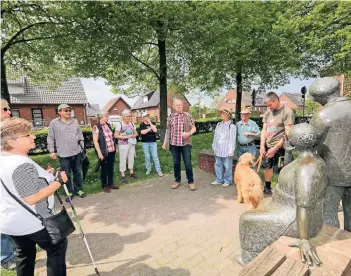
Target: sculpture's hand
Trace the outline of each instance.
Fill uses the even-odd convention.
[[[300,250],[300,254],[302,262],[305,263],[308,261],[308,265],[312,266],[313,262],[314,263],[318,266],[320,266],[322,263],[313,247],[307,239],[300,239],[299,241],[290,245],[290,247],[298,247]]]

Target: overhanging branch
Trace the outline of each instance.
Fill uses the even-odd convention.
[[[149,65],[135,56],[131,53],[130,52],[131,57],[132,57],[137,61],[142,64],[152,72],[153,72],[158,79],[159,81],[160,79],[160,77],[155,69],[154,69]]]
[[[54,36],[40,37],[39,37],[28,39],[23,39],[14,41],[12,44],[13,45],[20,43],[32,41],[39,40],[51,39],[56,38],[65,37],[68,35],[58,35]]]

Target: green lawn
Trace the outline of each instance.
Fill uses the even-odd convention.
[[[84,185],[84,190],[88,193],[101,192],[101,187],[99,175],[101,173],[93,171],[98,160],[93,148],[88,151],[88,156],[90,163],[87,179]],[[198,167],[198,153],[202,150],[211,148],[213,133],[208,133],[204,134],[196,135],[192,138],[193,149],[192,147],[192,163],[195,169]],[[147,179],[157,177],[154,167],[152,167],[152,173],[148,176],[144,173],[146,172],[145,165],[144,156],[141,143],[137,143],[137,147],[135,164],[134,166],[138,179],[136,180],[128,178],[129,183],[136,182]],[[171,173],[173,170],[173,162],[171,153],[162,149],[161,146],[160,141],[158,141],[158,153],[163,173]],[[30,157],[42,167],[49,163],[55,168],[59,167],[59,162],[51,160],[48,154],[44,154],[40,155],[34,155]],[[120,185],[121,184],[119,168],[119,154],[116,155],[115,170],[115,184]]]

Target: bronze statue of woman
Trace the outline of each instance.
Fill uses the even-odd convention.
[[[321,229],[323,224],[323,205],[327,184],[327,178],[325,164],[323,160],[315,152],[314,147],[317,142],[317,133],[313,126],[305,123],[296,125],[292,128],[289,141],[298,153],[298,157],[292,162],[281,170],[277,185],[274,191],[273,197],[263,200],[257,208],[246,212],[241,215],[239,228],[240,232],[241,254],[237,257],[237,261],[243,265],[248,263],[267,247],[282,236],[286,236],[300,239],[296,243],[292,245],[300,248],[301,257],[303,262],[314,263],[319,265],[321,262],[310,242],[310,238],[315,237]]]

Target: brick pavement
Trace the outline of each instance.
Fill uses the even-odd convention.
[[[235,187],[231,186],[227,188],[211,186],[209,183],[213,181],[213,176],[204,172],[197,170],[195,176],[198,191],[190,192],[186,184],[182,184],[176,191],[169,188],[174,179],[171,175],[128,186],[109,194],[101,193],[89,196],[85,199],[74,199],[74,203],[80,218],[94,257],[102,276],[111,275],[187,275],[196,276],[237,275],[241,268],[233,259],[239,251],[238,223],[240,214],[246,210],[246,206],[235,201],[236,197]],[[94,271],[83,242],[76,231],[69,238],[69,243],[67,255],[68,275],[94,275]],[[39,275],[46,275],[45,266],[45,253],[40,253],[36,266]]]

